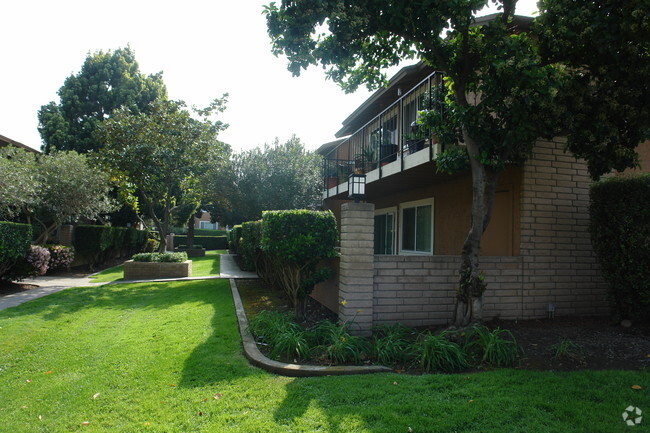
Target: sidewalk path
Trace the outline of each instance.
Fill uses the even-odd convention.
[[[82,277],[50,276],[41,276],[41,277],[26,279],[22,282],[26,284],[32,284],[40,287],[37,288],[0,297],[0,311],[12,307],[19,305],[25,302],[45,296],[69,288],[87,286],[100,286],[108,283],[94,283],[88,276]],[[251,272],[241,271],[234,260],[234,256],[229,254],[224,254],[220,256],[220,276],[200,277],[178,278],[154,280],[142,280],[142,282],[177,281],[221,278],[228,279],[253,279],[258,277],[255,273]],[[127,281],[122,280],[115,283],[123,283]],[[128,281],[130,283],[139,281]]]

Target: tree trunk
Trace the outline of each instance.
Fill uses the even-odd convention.
[[[194,214],[192,214],[188,223],[187,242],[187,248],[190,249],[193,247],[194,237],[194,229],[195,231],[194,224]]]
[[[461,263],[459,271],[459,281],[457,289],[456,304],[453,325],[457,327],[467,327],[471,322],[482,319],[482,297],[485,287],[482,275],[479,271],[479,258],[482,235],[487,228],[491,217],[495,191],[498,177],[496,173],[491,172],[478,160],[479,150],[477,142],[464,131],[464,139],[469,157],[472,173],[472,196],[471,225],[461,253]]]

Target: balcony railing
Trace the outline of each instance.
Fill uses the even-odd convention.
[[[381,167],[398,160],[402,161],[400,169],[404,169],[404,157],[429,147],[429,160],[434,159],[435,155],[432,146],[432,138],[429,132],[416,124],[419,110],[442,110],[442,105],[435,101],[434,90],[442,84],[442,73],[434,72],[409,91],[400,97],[391,105],[324,156],[323,176],[324,180],[324,188],[327,192],[332,188],[337,188],[335,194],[339,194],[339,185],[345,183],[352,172],[369,172],[379,168],[379,178],[383,177]]]

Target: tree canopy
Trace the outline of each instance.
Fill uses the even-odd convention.
[[[263,210],[313,209],[318,206],[322,179],[320,178],[322,161],[320,155],[306,150],[299,138],[294,135],[282,144],[276,137],[273,144],[232,155],[234,189],[231,194],[230,204],[233,211],[223,213],[221,220],[227,224],[233,224],[261,219]]]
[[[0,179],[0,216],[10,218],[21,217],[29,223],[33,218],[40,224],[43,230],[37,241],[42,242],[47,240],[51,231],[57,226],[63,223],[83,220],[92,221],[115,209],[115,202],[108,197],[111,186],[108,174],[91,165],[87,157],[75,152],[58,152],[48,155],[41,155],[35,158],[34,154],[12,148],[2,148],[0,152],[0,165],[3,175]]]
[[[560,122],[562,116],[572,116],[566,97],[575,88],[566,71],[571,65],[551,61],[540,55],[538,36],[530,36],[532,20],[515,15],[517,0],[430,0],[415,2],[396,2],[388,0],[309,0],[297,2],[284,0],[279,5],[272,3],[264,8],[274,53],[285,55],[289,61],[289,69],[295,76],[311,65],[322,64],[330,78],[337,82],[347,91],[353,91],[364,82],[371,90],[385,83],[384,69],[408,59],[419,59],[444,73],[444,83],[439,100],[445,105],[441,112],[429,112],[423,119],[446,147],[463,144],[471,165],[473,197],[470,226],[461,254],[455,325],[464,326],[480,314],[480,304],[485,285],[479,270],[480,240],[490,221],[498,175],[511,163],[522,163],[529,156],[537,138],[557,135],[563,127],[576,136],[574,128],[583,127],[592,132],[593,126],[584,121]],[[587,158],[593,174],[613,164],[613,159]],[[490,4],[495,4],[500,12],[484,18],[476,18],[476,14]],[[575,36],[569,28],[560,34],[570,46]],[[558,0],[566,8],[574,7],[575,1]],[[599,147],[585,148],[584,152],[599,155]],[[591,47],[589,38],[583,38],[584,49]],[[594,168],[594,162],[606,162],[601,168]],[[562,8],[555,8],[552,13],[562,13]],[[607,11],[591,11],[599,16]],[[556,26],[550,23],[547,32]],[[639,82],[629,84],[638,88]],[[608,58],[599,62],[608,64]],[[593,141],[602,140],[597,135]]]
[[[230,152],[229,146],[217,140],[218,134],[227,127],[222,121],[210,119],[225,109],[227,95],[220,99],[216,99],[208,108],[193,111],[200,119],[193,118],[182,101],[157,100],[150,104],[146,114],[129,108],[118,109],[104,122],[102,135],[105,146],[99,153],[99,158],[109,169],[115,178],[121,181],[122,191],[141,202],[154,222],[161,238],[160,249],[165,250],[165,237],[169,231],[169,225],[175,209],[184,209],[183,205],[201,203],[203,177],[211,168],[220,166],[220,161],[228,159]]]
[[[161,72],[151,75],[141,73],[133,51],[129,46],[125,48],[106,52],[100,51],[87,55],[80,72],[67,78],[58,92],[60,99],[59,104],[53,101],[41,107],[38,113],[39,129],[43,143],[42,148],[45,154],[57,150],[73,150],[82,153],[97,149],[102,145],[94,135],[100,125],[115,110],[121,107],[126,107],[134,112],[146,111],[151,102],[160,98],[164,99],[168,96]]]

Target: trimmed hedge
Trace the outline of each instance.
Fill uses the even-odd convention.
[[[261,258],[262,253],[261,248],[262,220],[257,221],[251,221],[242,223],[242,230],[241,241],[239,246],[242,256],[242,262],[246,269],[245,270],[260,272],[262,267]]]
[[[650,320],[650,174],[631,177],[615,177],[593,184],[590,193],[590,228],[592,244],[601,266],[603,276],[609,284],[609,293],[614,313],[621,318],[640,320]]]
[[[79,225],[75,228],[73,245],[80,254],[90,255],[92,258],[92,265],[97,264],[102,262],[111,256],[120,255],[126,250],[129,255],[135,252],[144,250],[148,239],[148,232],[139,230],[132,228],[91,225]]]
[[[207,250],[224,250],[228,249],[228,244],[226,236],[220,236],[216,237],[208,236],[194,236],[194,245],[199,244],[203,246]],[[187,245],[187,235],[174,235],[174,245]]]
[[[168,262],[180,263],[184,262],[188,260],[188,255],[184,252],[179,252],[175,253],[169,252],[161,253],[157,253],[141,253],[133,255],[132,260],[135,262],[163,262],[170,263]]]
[[[267,269],[277,275],[277,279],[298,316],[304,316],[306,298],[311,292],[316,284],[325,280],[330,277],[332,270],[328,268],[317,269],[317,265],[322,259],[336,257],[335,245],[338,239],[336,220],[331,211],[289,210],[283,211],[267,211],[263,213],[260,247],[267,262]]]
[[[239,254],[240,252],[239,247],[240,249],[240,243],[242,235],[242,225],[235,225],[232,229],[228,234],[228,245],[230,250],[235,253]]]
[[[14,264],[17,260],[26,257],[30,250],[32,234],[32,227],[27,224],[23,224],[0,221],[0,279],[3,279],[6,273]]]

